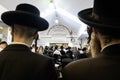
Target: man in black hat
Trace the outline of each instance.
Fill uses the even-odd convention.
[[[36,54],[32,52],[31,53],[30,46],[34,39],[36,39],[38,36],[38,31],[42,31],[47,29],[49,25],[47,21],[44,19],[40,17],[39,18],[40,13],[38,9],[34,6],[30,4],[22,3],[24,4],[20,4],[17,6],[15,11],[8,11],[2,14],[1,17],[2,21],[8,25],[12,28],[11,34],[13,39],[13,42],[9,45],[1,52],[0,53],[0,80],[57,80],[57,76],[53,61],[49,58],[39,54]]]
[[[92,36],[91,38],[91,42],[94,43],[92,49],[96,49],[96,47],[99,47],[100,51],[94,58],[89,58],[81,60],[76,61],[69,64],[64,68],[62,72],[64,80],[120,80],[120,75],[119,77],[120,69],[120,12],[117,10],[120,10],[120,5],[118,1],[109,0],[94,0],[94,4],[93,8],[86,9],[79,12],[78,15],[80,20],[87,24],[92,31],[90,36]]]

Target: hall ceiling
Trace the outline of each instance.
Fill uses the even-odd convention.
[[[47,21],[48,19],[49,25],[50,23],[49,28],[50,28],[56,24],[55,22],[56,18],[59,22],[58,24],[66,26],[78,34],[78,36],[83,33],[85,29],[82,27],[84,27],[82,22],[79,20],[77,15],[80,10],[87,8],[92,7],[93,3],[93,0],[0,0],[0,5],[5,8],[2,11],[0,7],[0,16],[2,12],[9,10],[15,10],[15,6],[16,8],[17,4],[22,3],[29,3],[34,5],[39,8],[39,9],[41,13],[41,17],[44,17]],[[53,4],[50,4],[51,3]]]

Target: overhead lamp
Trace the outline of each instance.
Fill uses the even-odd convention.
[[[55,23],[58,24],[59,22],[59,20],[57,19],[55,19]]]

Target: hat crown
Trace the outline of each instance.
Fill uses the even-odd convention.
[[[93,13],[97,14],[99,17],[110,18],[114,19],[112,18],[116,19],[114,18],[120,18],[120,11],[117,10],[120,10],[120,7],[119,0],[114,0],[116,1],[111,0],[107,1],[109,0],[94,0],[94,2]]]
[[[49,25],[48,21],[41,17],[40,16],[40,12],[38,8],[33,5],[25,3],[24,3],[17,5],[16,9],[14,10],[16,11],[10,11],[4,12],[1,16],[2,21],[11,27],[14,25],[12,24],[17,24],[22,25],[27,27],[31,27],[37,29],[38,31],[42,31],[47,29]]]
[[[94,3],[93,8],[89,8],[81,11],[78,13],[79,19],[85,23],[91,26],[100,27],[105,28],[103,27],[109,28],[120,29],[120,7],[119,0],[113,0],[115,1],[111,0],[94,0]]]
[[[16,7],[16,11],[23,11],[24,12],[33,14],[39,16],[40,15],[40,11],[34,6],[29,4],[23,3],[25,4],[20,4]]]

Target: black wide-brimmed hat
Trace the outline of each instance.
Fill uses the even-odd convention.
[[[109,28],[120,29],[120,7],[119,0],[114,0],[116,1],[110,0],[94,0],[94,3],[93,8],[90,8],[80,11],[78,14],[79,19],[88,25],[92,26],[97,27]]]
[[[40,12],[37,7],[34,6],[30,4],[24,3],[17,5],[16,10],[14,11],[10,11],[4,12],[1,16],[2,21],[8,25],[11,26],[14,24],[17,24],[26,26],[34,28],[38,30],[38,31],[42,31],[47,29],[49,25],[50,24],[46,21],[48,20],[46,20],[41,17],[40,16]]]

